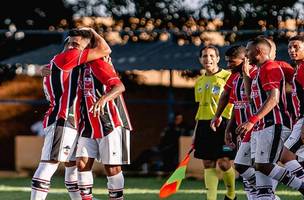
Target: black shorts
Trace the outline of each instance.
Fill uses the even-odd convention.
[[[217,129],[216,133],[211,129],[210,124],[211,120],[199,120],[197,128],[195,135],[194,146],[194,157],[199,159],[208,160],[216,160],[220,158],[227,157],[231,159],[232,160],[234,159],[236,154],[236,150],[227,150],[224,145],[225,145],[224,138],[226,125],[228,120],[224,118],[223,119],[221,125]]]

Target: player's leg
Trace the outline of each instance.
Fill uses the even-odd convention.
[[[223,172],[223,180],[226,187],[226,191],[225,200],[236,199],[235,186],[235,171],[233,167],[232,168],[231,160],[234,160],[235,158],[236,153],[236,149],[232,149],[228,146],[225,145],[224,141],[225,131],[227,123],[227,119],[223,118],[221,125],[217,128],[217,132],[215,133],[218,137],[217,141],[218,140],[220,144],[221,148],[219,149],[221,153],[220,152],[220,157],[218,158],[217,163],[219,167]],[[233,141],[236,145],[237,141],[237,138],[233,136]],[[236,134],[232,135],[235,136],[235,135]]]
[[[291,135],[288,138],[284,144],[283,150],[280,159],[281,163],[293,174],[295,174],[298,178],[303,179],[304,177],[304,172],[303,168],[299,162],[297,160],[297,155],[299,156],[304,155],[304,146],[301,139],[301,130],[304,120],[304,118],[299,119],[293,128]]]
[[[215,133],[210,127],[210,120],[199,120],[198,122],[197,129],[195,134],[194,145],[195,150],[194,153],[194,157],[202,160],[204,165],[204,180],[205,186],[207,193],[207,200],[216,200],[217,198],[218,179],[216,171],[216,162],[220,155],[222,151],[223,137]]]
[[[276,164],[275,164],[279,158],[280,153],[284,142],[290,134],[290,130],[280,125],[274,125],[269,127],[268,127],[263,130],[258,132],[257,137],[256,166],[257,173],[256,174],[256,178],[258,194],[258,197],[262,197],[266,199],[271,199],[274,195],[271,184],[272,184],[271,178],[275,179],[284,184],[303,193],[303,181],[292,174],[286,169]],[[271,195],[269,191],[272,191]]]
[[[41,161],[33,176],[32,181],[32,185],[31,200],[43,200],[46,198],[50,185],[51,178],[57,169],[59,162],[66,162],[69,158],[71,154],[71,147],[73,146],[74,140],[70,140],[70,135],[74,135],[76,138],[77,132],[74,128],[67,128],[65,125],[65,120],[60,119],[56,122],[45,129],[46,136],[45,137],[43,148],[42,147]]]
[[[251,200],[256,198],[256,185],[255,170],[252,166],[251,151],[251,142],[242,142],[238,150],[234,163],[236,171],[238,171],[240,175],[243,179],[244,189],[246,191],[248,200]]]
[[[51,178],[56,171],[59,163],[56,161],[41,161],[32,178],[31,200],[42,200],[46,199],[50,186]]]
[[[80,193],[78,186],[78,177],[77,170],[76,161],[65,162],[65,185],[69,194],[71,200],[80,200],[82,199]]]
[[[122,170],[120,165],[130,164],[130,134],[129,130],[121,127],[116,127],[113,131],[103,138],[99,140],[99,149],[101,160],[105,167],[105,171],[107,176],[108,181],[107,186],[110,200],[120,200],[124,198],[123,194],[124,186],[124,178]]]
[[[98,148],[98,144],[97,140],[89,138],[81,137],[79,137],[77,148],[76,157],[76,161],[78,172],[78,185],[80,192],[80,193],[82,200],[91,200],[93,199],[93,195],[92,191],[93,187],[93,179],[92,168],[94,161],[94,160],[99,158]]]
[[[235,171],[231,164],[230,159],[227,157],[222,158],[218,159],[218,164],[219,168],[223,171],[223,180],[227,191],[225,196],[225,200],[232,200],[236,198],[235,189]]]

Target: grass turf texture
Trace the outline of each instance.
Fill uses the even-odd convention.
[[[166,180],[166,178],[140,177],[126,177],[125,182],[125,200],[157,200],[158,198],[159,189]],[[30,190],[31,178],[0,178],[0,199],[11,200],[22,200],[30,198]],[[189,179],[185,179],[182,184],[178,193],[177,193],[166,199],[173,200],[205,199],[205,190],[203,190],[203,182],[198,180]],[[57,176],[53,178],[50,192],[48,196],[47,200],[70,200],[64,185],[64,178],[60,176]],[[106,181],[106,177],[99,177],[94,179],[94,187],[93,192],[96,198],[104,200],[107,199]],[[302,199],[300,193],[285,187],[286,186],[278,185],[277,193],[282,200],[298,200]],[[236,191],[237,191],[238,200],[246,200],[241,181],[237,181]],[[218,200],[223,199],[225,192],[224,186],[221,180],[219,187]]]

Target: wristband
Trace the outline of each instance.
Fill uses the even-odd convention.
[[[250,117],[248,121],[254,124],[255,124],[260,120],[258,116],[256,115],[254,115]]]

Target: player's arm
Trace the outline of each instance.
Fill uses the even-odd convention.
[[[250,71],[252,68],[253,67],[249,64],[249,60],[248,58],[244,58],[243,66],[242,67],[243,81],[244,85],[245,93],[248,99],[250,99],[251,88],[251,84]]]
[[[231,148],[235,148],[237,146],[233,143],[232,139],[233,127],[236,122],[235,119],[235,115],[233,111],[230,119],[227,124],[225,131],[225,136],[224,141],[225,139],[225,144],[231,146]]]
[[[237,133],[240,134],[244,134],[251,130],[253,128],[254,124],[258,122],[258,121],[266,116],[279,102],[280,96],[280,92],[278,88],[274,88],[266,92],[268,97],[267,98],[265,102],[256,114],[256,115],[251,116],[248,121],[240,125],[236,130]]]
[[[97,116],[101,115],[99,114],[104,114],[104,110],[103,109],[105,105],[108,101],[110,101],[114,99],[120,95],[125,91],[125,87],[122,82],[115,84],[111,89],[110,91],[101,96],[97,102],[95,104],[93,108],[94,117]]]
[[[95,47],[90,49],[89,50],[87,58],[87,62],[110,55],[111,51],[111,49],[107,43],[94,29],[90,28],[89,30],[93,33],[95,40]]]
[[[229,101],[229,97],[230,93],[228,90],[224,90],[221,95],[219,100],[217,109],[214,117],[211,121],[210,123],[210,127],[211,127],[213,131],[216,131],[216,127],[219,127],[220,124],[222,119],[221,120],[221,115],[223,112]]]

